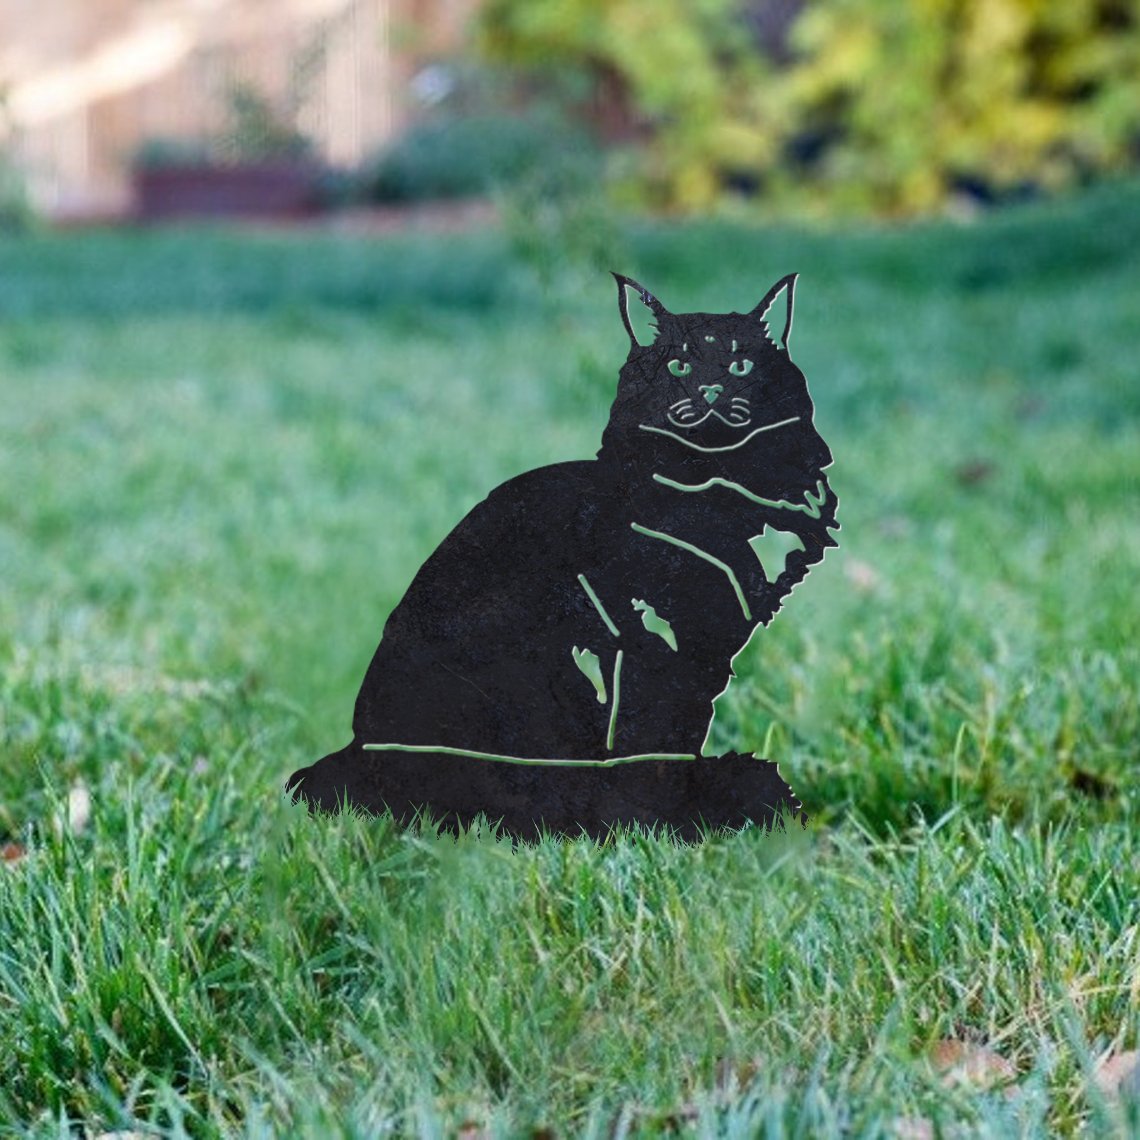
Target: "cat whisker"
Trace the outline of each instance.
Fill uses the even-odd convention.
[[[718,412],[715,408],[710,411],[709,415],[714,416],[722,422],[733,428],[737,428],[745,426],[752,421],[750,413],[743,413],[736,410],[730,410],[726,413]]]
[[[680,412],[676,416],[670,411],[665,418],[675,426],[687,429],[698,426],[703,423],[711,416],[715,415],[723,419],[715,410],[711,409],[703,414],[692,408],[688,408]]]

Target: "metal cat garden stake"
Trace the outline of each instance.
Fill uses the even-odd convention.
[[[452,829],[482,813],[519,838],[550,832],[599,836],[619,822],[666,826],[683,838],[697,838],[703,829],[769,822],[780,809],[795,813],[801,808],[772,762],[741,754],[702,756],[716,699],[732,678],[731,660],[834,542],[836,500],[824,473],[833,456],[815,428],[806,379],[789,355],[795,275],[788,275],[747,314],[675,314],[631,279],[618,276],[619,314],[631,342],[597,458],[533,469],[501,485],[463,519],[422,566],[387,623],[356,700],[351,743],[291,777],[288,787],[312,807],[333,810],[345,804],[410,820],[422,809]]]

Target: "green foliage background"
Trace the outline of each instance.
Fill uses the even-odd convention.
[[[758,33],[774,6],[725,0],[488,0],[480,14],[480,47],[489,58],[516,67],[556,71],[603,84],[625,103],[648,141],[619,181],[620,190],[640,203],[696,210],[708,206],[732,185],[760,189],[768,202],[809,212],[917,213],[937,208],[962,187],[986,197],[1057,187],[1134,164],[1140,149],[1140,0],[824,0],[806,5],[784,26]]]

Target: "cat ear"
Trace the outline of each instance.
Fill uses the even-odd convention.
[[[633,345],[644,347],[653,343],[658,335],[658,321],[668,313],[662,304],[641,285],[629,278],[613,273],[618,289],[620,314],[624,325]],[[636,306],[631,307],[631,300],[637,298],[650,312]]]
[[[792,273],[783,278],[772,287],[753,311],[752,315],[760,317],[765,321],[769,338],[787,352],[793,321],[793,311],[794,289],[798,274]],[[781,295],[785,295],[786,317],[782,332],[778,338],[773,334],[773,328],[779,326],[780,304]]]

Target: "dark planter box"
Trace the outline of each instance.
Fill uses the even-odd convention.
[[[137,169],[134,174],[135,205],[138,216],[146,220],[193,216],[297,217],[311,215],[319,210],[321,169],[312,163],[267,162],[237,165],[156,166]]]

